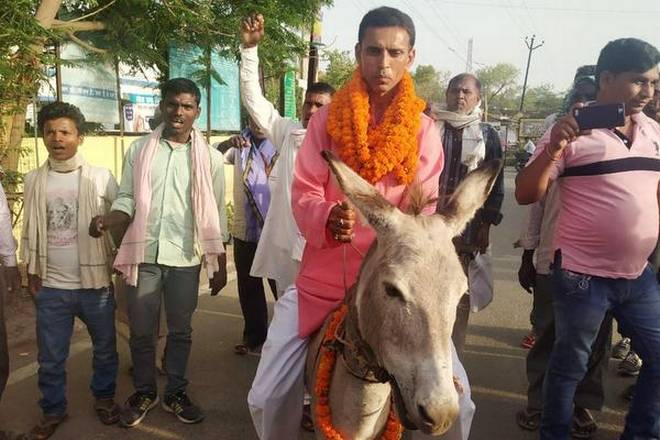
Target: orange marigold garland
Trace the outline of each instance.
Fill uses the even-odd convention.
[[[418,153],[417,136],[420,124],[420,113],[425,109],[425,102],[416,95],[411,75],[407,71],[398,85],[397,93],[377,126],[369,128],[369,96],[360,72],[356,68],[350,81],[334,95],[330,105],[327,123],[327,132],[337,146],[341,159],[364,178],[373,184],[392,172],[400,184],[409,184],[414,180],[418,161]]]
[[[316,374],[316,382],[314,387],[314,391],[316,396],[315,415],[315,420],[319,429],[327,440],[344,440],[344,438],[334,427],[332,423],[332,417],[329,402],[329,394],[330,384],[336,361],[337,352],[333,349],[326,346],[326,343],[334,341],[337,328],[342,321],[347,311],[347,307],[345,304],[333,314],[330,322],[326,329],[320,348],[320,354],[319,365]],[[393,402],[392,401],[385,428],[380,440],[400,440],[403,430],[395,411]]]

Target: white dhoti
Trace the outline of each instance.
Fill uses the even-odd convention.
[[[253,422],[259,438],[265,440],[298,439],[303,410],[304,374],[308,342],[308,338],[300,338],[298,334],[298,292],[293,284],[275,304],[273,318],[269,327],[267,339],[262,348],[261,357],[254,380],[247,399]],[[468,440],[475,406],[471,399],[470,388],[466,373],[452,346],[452,357],[454,374],[461,380],[464,390],[459,399],[460,406],[458,419],[448,433],[439,438],[446,440]],[[416,432],[413,439],[437,438]]]

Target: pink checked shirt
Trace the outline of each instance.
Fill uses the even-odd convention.
[[[326,224],[331,208],[346,198],[338,186],[320,152],[324,149],[337,150],[326,131],[328,106],[319,110],[310,121],[303,145],[297,157],[292,188],[292,209],[299,228],[307,241],[296,283],[299,300],[299,336],[307,337],[319,328],[331,311],[338,307],[344,297],[344,250],[341,244],[333,240],[326,230]],[[420,114],[421,126],[418,135],[419,159],[416,179],[422,183],[425,193],[437,196],[439,177],[443,167],[443,155],[440,135],[430,117]],[[388,201],[399,208],[405,208],[404,192],[407,186],[398,184],[392,175],[388,175],[374,185]],[[369,225],[358,221],[355,227],[354,245],[364,256],[376,235]],[[351,286],[356,280],[362,258],[350,245],[345,245],[347,286]],[[432,214],[436,207],[430,204],[424,213]]]

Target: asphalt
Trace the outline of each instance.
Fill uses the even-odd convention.
[[[241,339],[242,319],[236,289],[235,276],[230,276],[229,284],[218,297],[209,297],[207,287],[202,285],[198,309],[194,316],[193,346],[188,371],[190,396],[205,410],[206,419],[198,425],[184,425],[160,408],[153,409],[142,424],[131,430],[99,424],[92,408],[93,401],[89,389],[91,369],[91,344],[83,325],[77,321],[67,366],[68,376],[67,390],[69,418],[51,439],[57,440],[116,439],[157,440],[194,439],[249,440],[257,438],[252,426],[246,402],[246,396],[259,359],[255,356],[238,356],[233,353],[233,345]],[[507,195],[504,204],[504,219],[501,225],[492,230],[493,258],[496,291],[494,300],[488,308],[471,316],[464,362],[471,381],[473,396],[477,409],[470,439],[475,440],[525,440],[538,438],[538,433],[523,432],[515,423],[515,412],[524,407],[526,397],[525,360],[526,350],[520,347],[521,338],[528,332],[531,297],[517,285],[517,274],[520,252],[512,246],[518,235],[524,209],[516,205],[512,195],[514,171],[506,170]],[[20,344],[10,344],[11,372],[8,386],[0,403],[0,428],[26,432],[39,418],[34,330],[24,324],[30,320],[29,313],[7,319],[21,329]],[[627,404],[619,395],[632,380],[616,376],[616,363],[612,361],[606,374],[606,406],[596,417],[600,427],[593,440],[616,440],[621,433]],[[130,358],[126,337],[120,336],[118,343],[120,362],[117,399],[123,401],[132,391],[129,372]],[[301,438],[307,440],[314,437],[302,433]]]

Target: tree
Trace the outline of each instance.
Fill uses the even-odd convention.
[[[560,112],[562,108],[564,100],[564,93],[559,93],[555,91],[552,85],[548,84],[544,84],[539,86],[528,88],[526,95],[525,108],[525,117],[530,118],[544,118],[551,114]]]
[[[349,51],[342,51],[336,49],[324,51],[323,58],[328,63],[325,71],[321,72],[318,80],[326,82],[337,89],[344,85],[351,77],[355,69],[356,65],[352,55]]]
[[[479,79],[482,85],[482,98],[484,109],[487,115],[490,106],[495,106],[499,108],[512,108],[508,101],[515,95],[518,77],[521,71],[513,65],[506,63],[499,63],[492,66],[487,66],[476,71],[476,75]]]
[[[437,70],[431,65],[419,65],[414,72],[413,77],[417,94],[419,96],[428,102],[437,103],[444,102],[445,98],[445,93],[451,74],[449,71]]]
[[[272,72],[284,71],[292,58],[306,50],[307,42],[299,36],[299,29],[309,29],[317,11],[332,0],[68,0],[10,0],[0,8],[0,85],[0,161],[6,168],[15,170],[18,162],[17,149],[20,145],[25,121],[25,110],[30,97],[36,92],[39,82],[44,80],[44,67],[57,62],[49,49],[53,43],[72,42],[84,48],[90,54],[85,62],[122,63],[138,70],[147,67],[156,68],[163,79],[168,77],[167,53],[172,44],[183,45],[190,44],[206,49],[220,49],[225,56],[237,56],[239,41],[237,37],[240,22],[247,14],[257,10],[266,17],[266,38],[263,42],[261,54],[264,70]],[[207,78],[214,75],[207,71]]]

